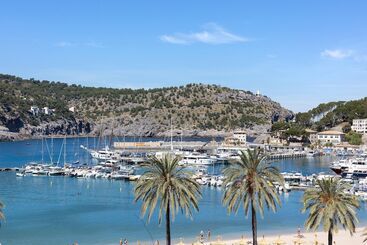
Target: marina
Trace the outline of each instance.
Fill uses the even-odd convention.
[[[45,245],[52,241],[56,244],[72,243],[76,241],[80,244],[115,244],[122,238],[126,238],[131,242],[153,243],[155,240],[164,238],[164,228],[153,221],[148,224],[140,215],[140,203],[134,204],[133,190],[135,181],[129,177],[138,178],[141,170],[138,163],[121,164],[132,169],[116,169],[116,174],[98,176],[96,168],[106,168],[107,160],[95,161],[89,152],[77,147],[75,141],[93,150],[93,140],[84,138],[77,139],[67,138],[66,145],[65,163],[76,163],[75,168],[63,167],[63,160],[55,161],[55,168],[50,168],[49,164],[45,167],[50,172],[40,170],[36,175],[29,173],[17,177],[31,161],[38,162],[42,160],[41,152],[42,148],[41,140],[22,141],[9,143],[0,143],[0,149],[3,153],[0,157],[0,167],[6,171],[0,172],[0,194],[5,202],[12,209],[7,209],[7,222],[3,224],[0,230],[1,241],[5,244],[28,244],[29,240],[36,244]],[[179,214],[174,222],[173,235],[176,243],[180,237],[185,237],[185,242],[194,242],[200,230],[211,229],[213,236],[219,235],[228,239],[239,237],[242,233],[249,237],[251,229],[242,212],[237,215],[229,215],[222,203],[223,187],[222,170],[228,163],[223,162],[224,158],[232,156],[234,154],[215,153],[216,164],[191,166],[195,178],[202,186],[203,198],[200,202],[200,211],[195,216],[194,220],[189,220]],[[310,186],[315,179],[333,175],[330,163],[338,161],[339,157],[335,155],[279,159],[273,162],[281,171],[288,184],[281,191],[278,187],[283,207],[276,213],[265,211],[266,220],[259,219],[259,234],[269,235],[294,232],[297,228],[303,226],[304,215],[300,214],[302,190]],[[357,212],[363,225],[367,217],[366,206],[362,201],[362,208]],[[54,150],[60,155],[56,149],[63,149],[63,139],[54,139]],[[360,190],[366,190],[366,183],[358,183]],[[363,199],[363,194],[357,194]],[[22,237],[17,236],[21,231]],[[283,218],[287,216],[287,223]],[[65,174],[60,174],[61,169]],[[31,205],[27,200],[32,200]],[[70,175],[76,173],[75,177]]]

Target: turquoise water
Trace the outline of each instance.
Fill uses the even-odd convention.
[[[80,244],[117,244],[121,238],[125,238],[134,243],[138,240],[151,242],[164,239],[164,225],[158,225],[155,216],[148,225],[145,219],[140,217],[139,204],[134,203],[133,191],[134,183],[121,181],[113,181],[101,179],[80,179],[64,177],[31,177],[17,178],[13,172],[1,172],[0,177],[0,198],[6,205],[5,212],[7,220],[0,228],[0,243],[5,244],[40,244],[71,244],[76,241]],[[172,227],[173,236],[176,240],[180,237],[185,237],[186,242],[193,241],[200,231],[210,229],[213,237],[221,234],[224,238],[239,237],[241,233],[250,236],[250,218],[245,217],[241,209],[237,215],[228,215],[226,209],[221,205],[222,190],[205,186],[202,190],[203,198],[200,203],[200,212],[196,213],[192,220],[186,218],[181,215],[177,216]],[[300,213],[302,192],[295,191],[282,196],[282,206],[277,213],[266,212],[264,219],[259,219],[259,235],[273,233],[277,234],[296,231],[297,227],[302,227],[306,216]],[[33,140],[25,142],[0,143],[0,167],[7,167],[20,166],[29,161],[41,159],[41,142]],[[301,171],[305,174],[323,171],[328,172],[328,163],[332,160],[326,156],[322,158],[286,160],[276,163],[282,171]],[[77,157],[86,162],[90,160],[87,155],[77,149],[75,141],[79,141],[78,145],[86,143],[86,139],[68,139],[68,160],[72,161]],[[364,204],[359,212],[360,221],[365,221],[367,217],[366,208]],[[60,148],[62,139],[55,139],[54,148]],[[219,171],[224,166],[220,165],[214,171]],[[93,146],[93,140],[89,139],[89,144]]]

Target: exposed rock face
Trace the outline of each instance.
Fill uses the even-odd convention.
[[[38,126],[33,126],[27,125],[20,130],[20,133],[24,135],[38,136],[45,135],[86,135],[91,133],[91,124],[82,120],[74,120],[58,119],[60,120],[49,122],[45,122]]]
[[[7,128],[9,132],[14,132],[16,133],[20,131],[20,129],[24,127],[24,123],[21,119],[19,115],[11,116],[12,115],[3,114],[5,115],[0,115],[0,125],[2,125]]]

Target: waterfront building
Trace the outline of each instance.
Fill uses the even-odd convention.
[[[353,131],[358,132],[356,133],[366,134],[367,132],[367,118],[365,119],[354,119],[353,122],[352,127],[351,127]]]
[[[332,143],[332,144],[336,145],[341,143],[345,141],[345,134],[341,132],[332,130],[327,131],[319,132],[317,135],[317,140],[322,144]]]
[[[305,130],[308,135],[308,138],[311,144],[312,144],[316,143],[318,139],[317,133],[318,132],[310,129],[307,129]]]
[[[241,144],[246,144],[247,139],[247,135],[245,131],[234,131],[233,134],[233,138],[238,139]]]

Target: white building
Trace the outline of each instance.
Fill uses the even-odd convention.
[[[335,144],[339,144],[345,141],[345,134],[341,132],[337,131],[335,131],[329,130],[331,131],[324,131],[317,134],[317,140],[322,144],[331,143],[335,145]]]
[[[241,144],[246,144],[247,138],[246,132],[244,131],[234,131],[233,134],[233,138],[238,140]]]
[[[42,113],[46,115],[48,115],[52,114],[52,110],[50,109],[48,108],[50,107],[43,107],[42,109]]]
[[[354,119],[353,122],[352,127],[351,127],[353,131],[358,132],[356,133],[366,134],[367,132],[367,118],[365,119]]]
[[[39,113],[39,108],[36,106],[31,106],[30,111],[34,116],[37,116]]]

